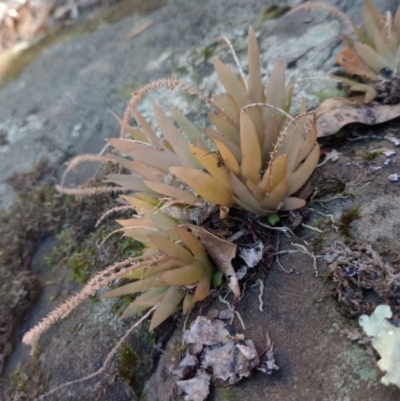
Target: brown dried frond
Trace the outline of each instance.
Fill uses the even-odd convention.
[[[45,318],[30,330],[23,336],[22,342],[29,345],[32,345],[37,337],[38,337],[50,328],[53,324],[69,315],[79,304],[89,297],[94,295],[98,290],[110,284],[111,282],[129,272],[140,265],[139,262],[143,257],[134,257],[115,264],[100,272],[85,285],[80,292],[76,294],[55,309]]]
[[[128,205],[123,205],[125,206],[119,206],[112,208],[108,210],[100,216],[95,225],[96,229],[100,224],[102,222],[111,215],[116,213],[123,212],[131,210],[135,210],[134,209],[132,206]]]
[[[97,195],[105,193],[118,193],[129,192],[129,189],[121,187],[112,187],[108,186],[100,187],[78,188],[67,188],[56,184],[57,191],[63,194],[69,195],[82,196],[86,196]]]
[[[79,155],[77,156],[67,163],[67,168],[63,173],[62,177],[61,178],[61,184],[59,185],[63,186],[66,178],[69,172],[74,169],[81,164],[87,162],[93,162],[104,163],[109,162],[116,165],[116,161],[110,156],[104,155],[86,154],[82,154],[84,155]]]

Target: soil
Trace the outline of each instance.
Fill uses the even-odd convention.
[[[206,93],[214,89],[216,79],[209,62],[210,55],[215,54],[229,61],[227,51],[214,43],[222,35],[231,38],[241,61],[245,61],[246,31],[251,23],[259,35],[264,75],[269,72],[278,55],[289,65],[288,77],[324,76],[332,72],[336,55],[340,47],[341,24],[322,13],[301,13],[289,18],[269,34],[276,21],[260,21],[263,8],[273,2],[212,0],[202,2],[172,0],[148,15],[131,15],[120,21],[49,47],[16,78],[0,90],[0,163],[0,181],[17,171],[29,171],[44,154],[60,171],[64,162],[79,153],[97,153],[104,147],[104,138],[118,135],[118,126],[107,111],[111,109],[122,116],[128,92],[149,81],[173,74],[198,86]],[[327,266],[322,257],[317,258],[320,275],[315,278],[312,260],[308,255],[298,253],[279,257],[282,266],[294,272],[288,275],[275,263],[265,266],[263,304],[263,312],[259,310],[259,295],[255,288],[246,290],[237,308],[244,320],[246,337],[252,339],[260,351],[265,348],[268,332],[275,346],[276,362],[281,369],[268,377],[260,372],[231,388],[213,386],[210,400],[265,400],[390,401],[399,399],[399,390],[381,385],[374,355],[348,339],[346,333],[357,328],[357,321],[344,316],[343,311],[331,296],[331,287],[324,279]],[[338,194],[338,180],[348,184],[346,197],[324,203],[312,202],[304,222],[323,233],[302,226],[296,229],[297,238],[288,239],[280,233],[281,249],[293,249],[292,243],[309,243],[319,249],[332,246],[335,240],[351,241],[315,211],[332,216],[339,226],[343,212],[361,207],[361,216],[348,227],[355,241],[370,243],[385,261],[395,264],[400,251],[398,237],[400,228],[399,183],[389,181],[388,175],[400,172],[400,155],[391,156],[391,164],[385,166],[386,157],[381,154],[366,163],[365,155],[382,148],[397,150],[394,144],[382,138],[389,133],[399,135],[399,123],[391,123],[366,129],[354,126],[347,130],[348,137],[367,134],[368,138],[329,144],[342,154],[336,162],[329,161],[317,169],[311,180],[324,200]],[[134,321],[119,319],[114,312],[113,300],[85,301],[66,319],[50,329],[40,340],[40,352],[34,357],[39,361],[42,380],[48,389],[100,369],[107,354]],[[10,378],[19,364],[31,361],[30,348],[20,344],[22,335],[60,302],[80,289],[65,265],[48,270],[45,260],[57,244],[55,237],[49,237],[37,248],[30,268],[39,275],[43,290],[34,310],[16,334],[16,350],[6,363],[3,390],[10,387]],[[106,373],[90,381],[71,386],[49,397],[53,400],[109,400],[118,401],[138,399],[138,393],[121,378],[116,357]],[[171,350],[169,344],[146,388],[145,400],[168,400],[172,396],[173,378],[168,372]],[[153,100],[163,107],[174,105],[201,121],[196,112],[197,103],[189,97],[172,96],[165,91],[145,100],[140,109],[147,118]],[[154,345],[154,338],[147,335],[145,327],[129,337],[128,342],[137,353]],[[299,93],[306,98],[310,108],[315,107],[319,101],[312,93],[325,89],[326,83],[317,82],[299,86]],[[361,1],[332,1],[358,23]],[[11,207],[13,196],[9,185],[3,182],[0,186],[0,201],[3,207]],[[131,40],[123,40],[125,35],[149,18],[155,22],[152,26]],[[394,10],[397,1],[374,1],[380,10]],[[34,390],[15,397],[11,400],[33,400]],[[181,319],[171,342],[179,341],[183,323]],[[150,364],[145,354],[139,354],[141,363]],[[50,302],[54,289],[58,292],[57,300]],[[238,332],[244,331],[239,322],[235,320]],[[82,181],[85,174],[83,170],[78,176]],[[291,6],[298,1],[287,1]]]

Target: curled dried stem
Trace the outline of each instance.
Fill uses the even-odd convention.
[[[295,7],[290,11],[283,16],[276,25],[272,28],[270,32],[274,31],[278,25],[289,16],[297,12],[297,11],[304,10],[308,12],[312,9],[317,8],[322,9],[328,11],[328,15],[333,15],[340,19],[347,27],[349,27],[352,33],[356,34],[356,28],[352,22],[345,13],[336,7],[332,5],[328,4],[324,2],[315,2],[306,2]]]
[[[231,121],[230,117],[225,114],[213,101],[206,96],[196,87],[182,81],[178,80],[174,78],[168,78],[166,79],[161,79],[150,83],[144,86],[140,89],[132,94],[132,96],[127,105],[124,115],[123,120],[124,124],[128,124],[131,114],[131,109],[135,107],[146,95],[152,91],[163,87],[167,87],[168,89],[172,90],[178,87],[181,89],[185,90],[194,95],[214,109],[222,116],[229,121]],[[125,131],[123,127],[121,127],[120,136],[122,138],[124,137]]]
[[[24,335],[22,341],[25,344],[32,345],[36,339],[58,321],[63,319],[67,316],[82,302],[89,297],[94,295],[96,291],[104,287],[116,279],[129,272],[139,265],[137,262],[143,257],[134,257],[115,264],[107,268],[99,273],[94,277],[83,287],[81,291],[56,308],[45,318]]]
[[[220,41],[225,42],[225,43],[228,47],[230,52],[239,71],[239,73],[241,77],[246,88],[247,90],[247,86],[245,76],[243,71],[241,67],[235,50],[231,42],[228,38],[224,37],[222,37],[221,36]]]
[[[111,215],[115,213],[123,212],[131,210],[135,210],[134,209],[132,206],[128,205],[123,205],[125,206],[118,206],[108,210],[100,216],[95,225],[96,229],[99,225],[99,224]]]
[[[97,371],[90,374],[82,378],[67,382],[60,385],[52,389],[39,397],[39,401],[50,395],[66,387],[86,381],[98,376],[104,372],[109,365],[121,345],[125,342],[128,337],[133,331],[135,329],[154,312],[158,305],[157,305],[152,308],[140,319],[136,322],[128,329],[124,335],[112,349],[107,356],[104,362],[102,367]]]

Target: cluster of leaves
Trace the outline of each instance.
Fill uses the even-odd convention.
[[[125,235],[143,243],[147,248],[141,261],[132,267],[132,272],[123,276],[133,282],[107,293],[106,297],[141,293],[125,311],[123,317],[131,316],[158,304],[150,325],[151,331],[175,311],[182,301],[184,314],[196,303],[206,298],[210,290],[213,266],[200,239],[193,236],[180,224],[203,220],[210,214],[205,211],[208,205],[216,206],[240,208],[259,216],[273,215],[277,212],[297,209],[305,206],[305,201],[292,196],[310,177],[319,159],[320,153],[314,121],[306,112],[306,104],[302,102],[300,115],[293,119],[288,113],[292,97],[293,85],[286,86],[284,66],[281,60],[276,61],[266,91],[262,83],[259,50],[254,30],[250,27],[248,38],[249,76],[247,81],[242,71],[237,75],[218,59],[212,59],[217,74],[226,92],[224,96],[214,95],[209,103],[217,112],[207,114],[215,128],[205,128],[203,133],[177,109],[172,109],[173,122],[157,105],[153,107],[155,119],[160,131],[160,136],[136,109],[134,104],[130,103],[128,116],[133,115],[140,128],[130,127],[126,121],[119,120],[123,130],[129,133],[133,139],[109,139],[109,143],[119,154],[114,152],[106,156],[106,160],[117,163],[130,173],[106,175],[106,181],[120,186],[122,190],[132,192],[132,196],[121,196],[122,200],[136,212],[131,219],[119,220]],[[234,270],[225,265],[224,273],[232,278]],[[238,298],[239,289],[234,283],[231,287]],[[72,161],[67,172],[77,164]],[[99,161],[99,157],[92,157],[92,161]]]
[[[154,115],[164,140],[160,138],[135,108],[130,109],[142,131],[123,125],[132,136],[134,140],[110,139],[109,143],[119,151],[129,156],[133,161],[116,159],[125,167],[131,170],[133,174],[129,176],[116,175],[108,176],[109,180],[130,190],[151,193],[157,198],[168,197],[174,202],[197,206],[205,200],[220,206],[239,207],[261,216],[274,213],[278,210],[293,210],[304,206],[306,201],[291,197],[309,178],[319,159],[319,147],[316,142],[317,133],[313,120],[306,116],[304,101],[299,119],[294,119],[287,115],[291,101],[293,86],[285,87],[285,73],[282,61],[277,61],[271,74],[266,95],[261,78],[259,51],[254,31],[249,29],[249,76],[247,84],[242,76],[238,76],[218,59],[212,59],[215,69],[226,91],[225,96],[213,95],[213,102],[218,114],[208,113],[209,120],[217,129],[205,128],[204,135],[183,115],[176,109],[172,110],[172,114],[181,131],[174,124],[160,108],[154,105]],[[188,186],[181,190],[182,183]],[[188,188],[194,191],[198,196],[194,195]]]
[[[400,5],[393,17],[390,11],[386,11],[383,16],[370,0],[364,0],[364,6],[362,10],[362,17],[363,25],[361,29],[354,25],[346,15],[336,7],[324,2],[306,2],[293,8],[287,15],[291,14],[299,10],[309,10],[313,8],[321,8],[338,17],[352,32],[353,36],[344,35],[342,51],[338,54],[336,61],[350,77],[333,76],[333,78],[341,83],[351,92],[366,94],[358,100],[369,103],[375,100],[385,104],[396,104],[400,103],[399,89],[400,83],[399,75],[400,71]]]
[[[381,83],[377,85],[378,81],[391,81],[392,78],[396,80],[400,73],[400,5],[393,19],[388,10],[383,17],[370,0],[365,0],[365,5],[362,10],[363,26],[362,30],[354,27],[357,38],[354,40],[349,37],[345,37],[344,42],[344,48],[337,57],[337,61],[343,68],[347,74],[360,76],[365,83],[361,83],[347,79],[342,79],[342,82],[349,86],[351,91],[360,92],[365,92],[365,101],[369,102],[380,96],[380,92],[385,91]],[[395,99],[389,101],[398,103],[400,96],[394,92]],[[397,87],[391,82],[388,85]],[[385,89],[389,86],[385,84]]]

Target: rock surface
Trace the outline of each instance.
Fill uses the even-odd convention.
[[[267,75],[277,57],[282,57],[288,67],[288,77],[326,76],[332,71],[343,27],[336,19],[326,17],[326,12],[299,13],[288,18],[269,34],[277,20],[260,22],[261,10],[273,1],[239,0],[207,0],[201,1],[171,0],[148,16],[135,15],[67,42],[59,43],[48,49],[17,78],[0,90],[0,134],[4,134],[5,141],[0,147],[0,182],[14,171],[29,171],[43,155],[59,167],[74,154],[98,152],[103,148],[105,138],[119,135],[119,127],[107,110],[122,115],[129,92],[152,80],[172,75],[197,85],[207,94],[215,88],[216,76],[208,59],[213,54],[230,61],[227,48],[215,45],[219,37],[226,36],[231,39],[244,66],[247,28],[252,24],[258,34],[262,57],[263,72]],[[311,257],[300,253],[281,257],[282,266],[294,269],[295,274],[284,274],[275,263],[264,277],[263,313],[259,311],[258,293],[248,290],[238,306],[246,327],[246,338],[251,338],[259,350],[263,349],[268,331],[275,344],[276,359],[281,371],[268,377],[258,373],[233,388],[213,388],[212,400],[337,401],[393,401],[399,399],[399,391],[381,386],[373,359],[363,349],[351,343],[341,332],[351,325],[339,313],[321,278],[315,278]],[[394,148],[393,144],[381,139],[352,142],[339,151],[344,154],[337,163],[329,162],[316,172],[316,176],[337,176],[347,182],[356,181],[360,173],[369,186],[357,185],[355,197],[327,203],[325,213],[339,219],[343,210],[358,206],[363,206],[362,218],[354,223],[354,233],[359,240],[372,242],[374,247],[392,257],[400,251],[398,241],[400,218],[396,200],[400,193],[399,184],[390,182],[386,177],[392,173],[400,173],[399,156],[394,156],[391,164],[373,172],[361,157],[364,152],[379,147]],[[112,316],[110,305],[101,300],[99,304],[84,303],[74,313],[43,336],[41,357],[44,373],[51,373],[50,387],[81,377],[98,369],[108,352],[130,324]],[[123,383],[113,380],[116,372],[115,365],[101,382],[90,381],[51,396],[51,400],[92,399],[120,401],[132,399]],[[151,117],[151,102],[165,108],[175,105],[199,119],[204,115],[203,108],[191,98],[164,90],[145,99],[138,108],[147,117]],[[147,387],[147,401],[168,400],[172,386],[168,370],[170,352],[168,347]],[[309,108],[318,104],[313,93],[327,86],[324,81],[306,81],[298,85],[297,93],[307,98]],[[346,11],[353,21],[359,22],[362,1],[328,1]],[[31,327],[54,306],[47,303],[49,294],[43,294],[35,312],[21,331]],[[131,40],[124,40],[124,35],[150,17],[155,24]],[[10,373],[19,361],[27,359],[28,347],[19,347],[6,368]],[[9,186],[0,183],[0,204],[7,207],[12,201]],[[393,10],[398,3],[393,0],[375,0],[379,10]],[[326,247],[341,236],[332,230],[324,236]],[[77,289],[67,284],[62,291],[65,298]],[[60,287],[67,280],[68,272],[59,272],[58,277]],[[316,233],[301,229],[298,235],[310,239]],[[43,260],[40,254],[33,260],[37,272]],[[319,215],[311,213],[309,225],[316,221]],[[385,159],[380,156],[375,162],[382,166]],[[133,343],[140,344],[140,334],[136,334]],[[320,260],[317,264],[321,272],[326,268]],[[375,133],[382,136],[390,125]],[[292,246],[288,240],[282,244],[287,249]],[[291,6],[299,1],[287,1]],[[298,95],[293,106],[298,107]]]

